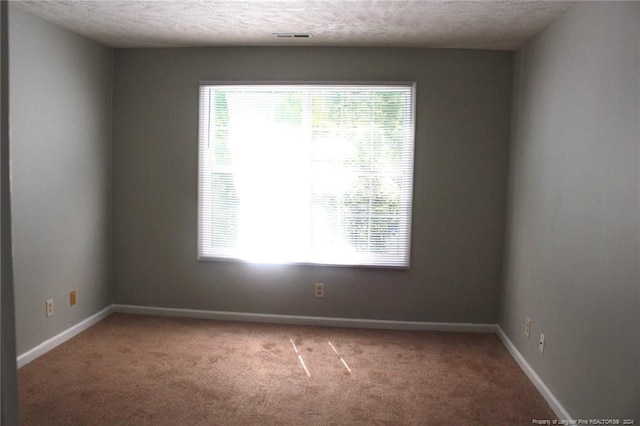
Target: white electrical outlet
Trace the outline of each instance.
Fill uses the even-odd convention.
[[[325,287],[324,283],[315,283],[314,286],[314,296],[317,298],[324,298],[325,292]]]
[[[48,299],[46,302],[46,317],[49,317],[53,315],[54,311],[53,299]]]
[[[544,334],[541,333],[540,336],[539,345],[539,349],[541,353],[544,353],[545,342],[545,338]]]
[[[530,337],[531,329],[531,319],[527,318],[526,319],[525,333],[527,337],[528,338]]]

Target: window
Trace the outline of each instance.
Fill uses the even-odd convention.
[[[289,263],[399,267],[409,267],[414,139],[414,107],[415,87],[414,83],[370,84],[297,84],[202,84],[200,89],[199,175],[199,259],[235,259],[264,263]]]

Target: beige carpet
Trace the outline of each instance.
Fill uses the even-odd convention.
[[[479,334],[367,330],[255,324],[114,314],[97,325],[22,368],[19,372],[21,422],[25,425],[448,425],[530,425],[533,419],[554,419],[554,414],[494,334]]]

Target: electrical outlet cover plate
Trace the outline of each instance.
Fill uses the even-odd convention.
[[[324,283],[318,283],[314,284],[314,296],[317,298],[324,298]]]
[[[544,334],[541,333],[540,336],[539,345],[539,349],[541,353],[544,353],[545,342],[545,338]]]
[[[46,317],[48,317],[52,316],[54,312],[53,307],[53,299],[48,299],[46,302]]]
[[[528,339],[530,337],[531,329],[531,319],[527,318],[526,320],[525,333]]]

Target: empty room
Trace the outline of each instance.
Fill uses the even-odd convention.
[[[423,425],[640,424],[640,2],[333,0],[241,0],[117,1],[0,1],[1,66],[0,111],[2,208],[1,376],[1,425]]]

